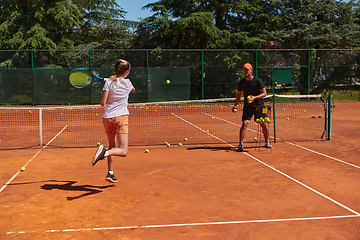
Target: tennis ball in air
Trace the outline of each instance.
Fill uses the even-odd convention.
[[[304,113],[306,113],[306,110],[304,110]]]
[[[168,145],[168,142],[165,142],[165,145]]]
[[[145,149],[145,153],[149,153],[149,149]]]
[[[97,142],[97,145],[100,146],[100,142]]]
[[[60,113],[61,116],[63,113]]]
[[[254,137],[254,140],[257,140],[257,137]]]
[[[289,120],[289,118],[286,119]]]
[[[31,109],[30,111],[29,109],[29,113],[32,113]]]
[[[211,118],[214,119],[214,117]]]
[[[25,171],[25,167],[21,167],[21,171]]]
[[[186,141],[189,139],[185,138],[183,139]]]
[[[168,142],[167,147],[170,147],[170,144]]]
[[[238,110],[235,108],[233,108],[233,112],[236,112]]]
[[[207,133],[209,133],[209,130],[206,130]]]
[[[182,143],[179,143],[179,146],[182,146]]]
[[[166,83],[169,84],[170,84],[170,80],[167,80]]]

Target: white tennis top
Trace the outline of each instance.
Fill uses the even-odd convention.
[[[128,106],[127,108],[128,102],[128,98],[133,86],[130,80],[129,79],[117,78],[117,82],[115,82],[111,79],[107,80],[104,85],[103,89],[104,91],[108,91],[109,93],[105,106],[105,112],[103,116],[103,118],[111,118],[119,116],[128,115],[129,115]]]

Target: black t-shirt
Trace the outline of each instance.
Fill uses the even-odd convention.
[[[253,101],[253,102],[249,104],[247,100],[247,96],[251,95],[254,96],[261,94],[260,90],[264,88],[264,85],[261,79],[254,77],[253,78],[251,81],[247,81],[245,78],[240,80],[238,84],[238,91],[243,91],[244,101],[245,105],[260,105],[264,104],[264,103],[263,99],[257,99]]]

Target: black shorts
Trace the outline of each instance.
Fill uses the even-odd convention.
[[[263,104],[262,105],[258,105],[254,106],[250,105],[251,106],[244,106],[243,110],[242,121],[247,120],[251,120],[252,116],[255,115],[254,121],[256,121],[257,118],[263,117],[263,118],[267,117],[268,109],[268,107],[264,107],[266,106]]]

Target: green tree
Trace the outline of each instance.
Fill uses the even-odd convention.
[[[116,37],[123,36],[131,23],[121,20],[126,12],[113,0],[56,0],[52,1],[46,0],[0,0],[0,49],[14,50],[35,49],[50,49],[65,50],[72,49],[78,45],[94,43],[97,44],[103,42],[105,47],[112,46]]]
[[[267,31],[268,35],[268,40],[276,41],[281,48],[291,49],[324,48],[334,48],[357,47],[360,34],[360,25],[356,24],[354,16],[357,4],[353,2],[346,2],[330,0],[308,0],[304,1],[300,0],[293,1],[283,0],[271,0],[270,4],[276,11],[283,20],[278,26],[278,28],[271,31]]]
[[[0,49],[14,50],[33,49],[69,49],[73,47],[73,41],[71,40],[72,30],[74,26],[80,25],[80,13],[75,5],[71,4],[67,10],[63,0],[50,1],[22,0],[0,0]]]
[[[261,22],[266,20],[272,21],[273,17],[269,13],[266,7],[265,1],[257,0],[250,1],[236,0],[226,0],[206,1],[194,0],[188,1],[162,0],[143,6],[154,12],[153,16],[145,19],[140,24],[139,32],[140,44],[148,45],[152,43],[157,46],[168,48],[257,48],[264,41],[258,36],[265,26]],[[259,23],[257,17],[261,19]]]

